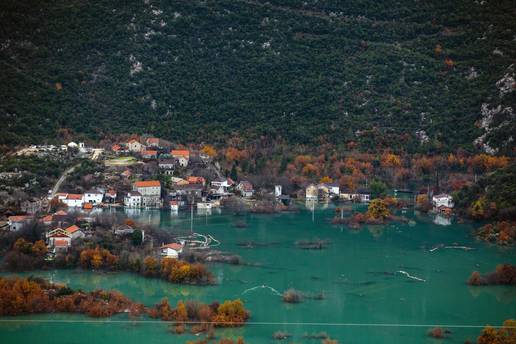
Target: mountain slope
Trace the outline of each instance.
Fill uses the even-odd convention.
[[[0,119],[7,124],[0,129],[0,142],[10,144],[54,139],[64,128],[93,137],[126,132],[147,132],[176,141],[222,141],[230,135],[239,135],[247,139],[267,135],[293,143],[340,142],[356,141],[366,149],[381,145],[404,145],[417,149],[472,147],[474,140],[509,153],[514,146],[510,140],[514,127],[513,107],[516,103],[513,62],[516,56],[516,10],[512,1],[452,1],[445,3],[401,0],[397,1],[321,1],[274,0],[266,2],[245,0],[199,1],[131,1],[122,6],[106,0],[26,1],[5,0],[0,5],[0,66]]]

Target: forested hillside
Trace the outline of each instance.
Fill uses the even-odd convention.
[[[93,138],[120,133],[148,133],[178,142],[223,142],[232,135],[248,139],[266,136],[292,143],[352,143],[365,150],[378,146],[406,147],[410,150],[442,150],[480,146],[489,151],[512,154],[514,145],[511,135],[515,132],[516,7],[513,0],[455,0],[447,1],[393,0],[307,0],[206,0],[170,1],[2,0],[0,7],[0,143],[9,144],[57,141],[62,135],[81,135]]]

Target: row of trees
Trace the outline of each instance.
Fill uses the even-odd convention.
[[[159,260],[151,256],[147,256],[144,260],[144,264],[143,275],[150,277],[159,277],[173,283],[190,284],[213,284],[214,280],[213,275],[207,270],[205,266],[199,263],[189,263],[181,260],[173,259],[167,259],[167,258]]]
[[[191,301],[178,301],[176,308],[170,306],[167,299],[163,299],[159,304],[148,308],[132,301],[117,291],[110,291],[98,290],[90,292],[75,291],[65,286],[53,284],[43,279],[35,278],[6,278],[0,277],[0,316],[12,316],[36,313],[52,313],[57,312],[86,314],[91,317],[107,317],[129,310],[131,316],[135,317],[146,313],[151,317],[183,324],[194,321],[204,323],[206,331],[210,326],[221,327],[243,326],[249,317],[249,313],[245,308],[241,300],[228,300],[221,304],[215,302],[209,305]]]

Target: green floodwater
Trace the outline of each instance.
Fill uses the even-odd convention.
[[[310,211],[305,209],[297,213],[235,216],[230,214],[195,215],[194,231],[211,234],[222,242],[220,249],[241,255],[246,262],[261,263],[258,267],[209,264],[219,284],[215,286],[203,287],[175,285],[126,273],[99,273],[69,270],[32,272],[33,274],[86,290],[99,288],[119,290],[134,300],[150,306],[166,296],[173,303],[180,299],[192,299],[207,302],[241,298],[252,314],[251,323],[242,328],[217,330],[217,334],[231,337],[244,336],[247,343],[273,343],[272,334],[280,330],[293,334],[288,343],[317,343],[321,341],[303,338],[304,334],[324,331],[341,343],[439,343],[425,334],[434,325],[449,325],[452,333],[448,343],[462,343],[476,338],[482,329],[473,326],[499,325],[506,319],[516,317],[516,287],[469,287],[464,283],[474,269],[483,272],[492,271],[498,263],[516,263],[515,250],[499,248],[476,241],[471,235],[472,225],[454,224],[447,226],[435,225],[431,217],[407,214],[415,223],[365,227],[359,231],[329,224],[336,210],[331,206]],[[151,322],[125,322],[127,315],[119,315],[102,322],[79,315],[55,314],[4,318],[0,325],[0,343],[183,343],[196,337],[189,335],[169,334],[166,324]],[[133,215],[141,221],[187,232],[190,225],[189,214],[172,215],[169,211],[144,211]],[[286,304],[270,288],[247,289],[264,285],[280,292],[292,287],[307,293],[324,292],[325,300],[306,300],[299,304]],[[296,248],[294,241],[314,238],[327,239],[332,242],[325,250],[304,250]],[[473,251],[443,248],[429,253],[430,248],[438,244],[473,246]],[[251,249],[239,247],[237,242],[252,241],[269,245]],[[402,270],[427,282],[417,281],[395,272]],[[237,222],[247,222],[247,228],[235,228]],[[450,327],[459,325],[473,327]]]

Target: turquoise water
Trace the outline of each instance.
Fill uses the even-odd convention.
[[[516,289],[509,287],[468,287],[465,282],[473,270],[492,271],[498,263],[516,263],[515,249],[503,249],[477,242],[471,235],[472,225],[437,226],[430,217],[407,214],[416,224],[392,224],[384,226],[367,226],[357,231],[329,224],[335,208],[330,208],[273,215],[255,215],[235,216],[225,213],[195,217],[194,229],[198,232],[211,234],[223,243],[219,249],[239,254],[247,262],[260,264],[256,266],[208,265],[218,280],[218,286],[202,287],[173,285],[162,281],[125,273],[99,273],[75,271],[43,271],[34,274],[86,290],[98,288],[119,290],[134,300],[150,305],[167,296],[173,302],[180,299],[194,299],[207,302],[241,298],[252,313],[251,323],[242,328],[216,331],[219,335],[244,336],[247,343],[272,343],[272,333],[280,330],[292,333],[291,343],[319,343],[319,341],[302,338],[304,334],[324,331],[341,343],[438,343],[425,335],[431,325],[468,326],[498,325],[508,318],[516,318]],[[91,323],[92,319],[82,315],[38,315],[4,319],[10,322],[0,322],[0,343],[40,342],[47,343],[83,343],[100,342],[123,343],[183,343],[195,337],[190,335],[174,335],[168,332],[167,325],[153,322],[125,322],[126,316],[120,315],[101,323]],[[166,211],[148,211],[133,215],[143,222],[187,231],[190,225],[188,214],[175,216]],[[299,304],[284,304],[279,296],[269,288],[247,289],[267,285],[280,293],[291,287],[309,293],[325,292],[325,300],[306,300]],[[474,340],[481,328],[451,327],[452,333],[449,343],[462,343],[467,339]],[[313,238],[328,239],[331,243],[326,250],[303,250],[296,248],[294,241]],[[476,248],[472,251],[443,248],[430,253],[428,249],[438,244],[458,244]],[[242,240],[270,244],[249,249],[237,246]],[[402,270],[426,282],[415,280],[394,272]],[[248,228],[235,228],[235,222],[247,222]],[[33,320],[60,320],[38,322]]]

